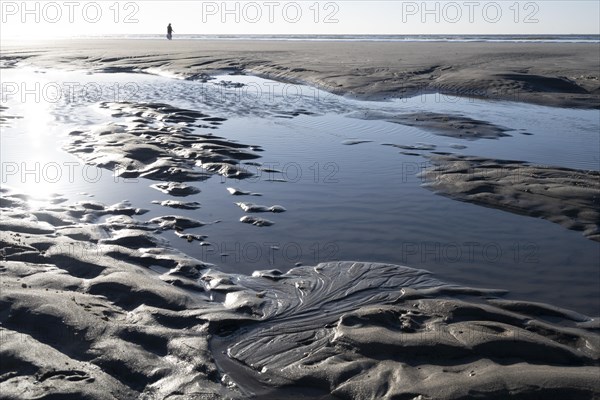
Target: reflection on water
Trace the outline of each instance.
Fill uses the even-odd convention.
[[[171,213],[217,223],[188,231],[209,236],[202,245],[182,239],[170,231],[162,234],[172,245],[199,259],[215,264],[223,270],[247,273],[266,268],[288,269],[299,263],[310,264],[337,259],[390,262],[431,270],[441,279],[466,285],[509,289],[512,297],[553,303],[593,314],[597,313],[599,279],[596,266],[600,253],[598,244],[550,222],[450,200],[422,188],[418,173],[429,164],[424,156],[432,150],[584,169],[599,169],[598,112],[550,108],[538,106],[431,95],[379,103],[342,98],[304,86],[286,85],[257,78],[225,76],[203,83],[144,75],[46,71],[42,74],[22,69],[3,71],[3,81],[49,84],[53,87],[72,88],[71,94],[52,101],[14,94],[5,100],[11,115],[25,116],[1,129],[2,183],[51,204],[59,193],[70,201],[90,199],[112,204],[127,199],[135,206],[151,210],[143,216],[144,220]],[[114,177],[111,171],[86,165],[60,149],[70,131],[87,129],[110,120],[127,121],[98,107],[98,102],[115,100],[163,102],[227,118],[223,123],[196,129],[264,148],[261,158],[245,165],[256,176],[241,181],[215,176],[203,182],[195,182],[202,192],[182,199],[202,203],[197,210],[172,209],[151,202],[174,199],[150,187],[155,181]],[[383,121],[352,118],[348,115],[365,110],[382,110],[394,113],[409,113],[423,110],[460,114],[510,128],[510,137],[472,141],[434,135],[430,131]],[[286,213],[260,215],[276,223],[266,228],[238,222],[246,214],[234,203],[242,201],[269,206],[282,205]],[[229,186],[263,195],[259,197],[231,196]],[[416,146],[418,150],[404,150],[382,144]]]

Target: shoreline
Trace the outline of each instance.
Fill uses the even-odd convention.
[[[190,79],[205,74],[213,74],[218,71],[238,71],[283,82],[304,83],[329,92],[366,100],[384,100],[437,92],[444,94],[496,100],[506,100],[558,107],[589,109],[600,109],[600,74],[597,68],[600,50],[596,44],[568,43],[541,43],[425,42],[370,42],[244,41],[170,41],[138,39],[78,39],[48,42],[30,42],[22,45],[5,42],[2,47],[2,57],[7,64],[14,60],[43,67],[88,69],[99,72],[139,72],[149,69],[161,69]]]

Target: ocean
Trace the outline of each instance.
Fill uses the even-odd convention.
[[[181,40],[248,40],[253,41],[257,40],[296,41],[341,41],[406,42],[481,42],[532,43],[600,43],[600,35],[311,35],[221,35],[191,34],[177,34],[174,39]],[[99,38],[122,39],[164,39],[164,34],[155,34],[115,35],[100,35],[78,36],[78,38]]]

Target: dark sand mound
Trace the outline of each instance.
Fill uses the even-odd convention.
[[[183,197],[198,193],[200,192],[200,189],[193,186],[182,183],[173,182],[169,182],[165,183],[154,184],[150,186],[166,194],[173,196],[181,196]]]
[[[234,203],[241,208],[244,212],[249,213],[263,213],[267,212],[276,213],[281,213],[287,211],[284,207],[277,205],[266,207],[268,206],[253,204],[255,203],[243,202]]]
[[[504,79],[517,83],[517,88],[531,92],[569,93],[576,94],[588,94],[588,91],[571,80],[564,77],[549,77],[530,74],[498,74],[498,77]]]
[[[185,202],[173,200],[155,201],[157,200],[153,201],[152,202],[152,203],[157,204],[159,204],[165,207],[180,209],[193,210],[201,208],[201,204],[197,202]]]
[[[240,218],[240,222],[253,225],[255,226],[262,227],[273,226],[274,222],[265,218],[247,215]]]
[[[452,198],[529,216],[542,218],[560,224],[569,229],[581,231],[589,239],[600,241],[600,173],[596,171],[587,171],[545,166],[538,166],[518,161],[496,160],[477,157],[452,155],[434,155],[430,158],[434,166],[421,173],[426,182],[425,187]]]
[[[486,139],[494,139],[511,136],[505,132],[512,130],[488,122],[474,119],[460,115],[435,113],[433,112],[424,112],[401,114],[395,114],[378,111],[370,111],[366,112],[355,112],[349,116],[367,120],[381,120],[413,127],[417,127],[429,130],[438,135],[469,140]],[[427,150],[432,150],[432,148],[418,148],[396,145],[392,145],[404,149]]]
[[[255,272],[252,277],[222,273],[173,249],[156,234],[161,222],[138,222],[135,208],[127,212],[127,202],[113,208],[96,203],[54,206],[50,209],[2,208],[0,283],[0,332],[2,336],[0,372],[0,394],[6,399],[62,398],[111,399],[135,398],[162,399],[241,399],[322,398],[355,399],[398,398],[416,399],[515,398],[524,399],[557,398],[593,399],[599,395],[598,373],[600,346],[597,321],[576,313],[542,304],[499,300],[500,291],[470,289],[440,282],[425,271],[385,264],[338,262],[296,268],[284,274],[276,270]],[[111,216],[100,224],[86,223],[103,215]],[[36,216],[51,211],[53,217],[41,222]],[[2,198],[19,198],[4,190]],[[164,221],[177,221],[177,217],[167,217]]]

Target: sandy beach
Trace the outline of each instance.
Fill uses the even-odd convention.
[[[600,237],[597,111],[600,107],[600,49],[597,44],[557,43],[410,43],[86,39],[70,41],[3,43],[1,52],[3,173],[0,194],[0,399],[412,399],[597,399],[600,395],[600,331],[597,262]],[[138,96],[124,101],[105,99],[27,103],[16,89],[24,82],[84,82],[85,77],[103,89],[119,84],[135,84]],[[305,96],[290,105],[282,100],[226,97],[223,93],[276,81],[323,90],[332,97]],[[104,179],[71,181],[61,186],[31,184],[31,161],[105,171]],[[475,237],[484,248],[504,251],[503,256],[428,258],[428,242],[473,245]],[[268,242],[269,258],[291,249],[313,254],[317,242],[320,257],[250,262],[251,255],[230,244]],[[440,94],[458,96],[459,101],[424,102]],[[288,170],[291,164],[310,178],[294,180]],[[524,300],[507,292],[532,287]],[[30,133],[35,129],[50,132],[37,141]],[[403,262],[396,253],[421,256]],[[207,258],[206,248],[218,255],[216,262]],[[220,239],[230,246],[213,250]]]
[[[156,68],[190,77],[222,71],[241,71],[282,81],[306,83],[339,94],[371,99],[383,99],[435,92],[567,107],[600,108],[600,84],[597,65],[600,52],[596,44],[548,43],[400,43],[356,42],[216,41],[98,40],[81,40],[55,41],[41,45],[33,43],[26,45],[3,44],[2,57],[5,61],[20,60],[47,67],[78,68],[115,72],[138,71]]]

